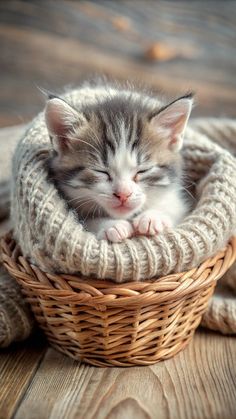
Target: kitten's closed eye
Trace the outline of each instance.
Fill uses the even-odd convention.
[[[134,182],[138,182],[142,179],[142,175],[144,175],[149,172],[152,168],[145,168],[147,169],[142,169],[137,171],[135,175],[133,176],[133,180]]]
[[[166,186],[170,184],[170,179],[171,175],[169,166],[163,165],[159,165],[157,166],[153,166],[149,168],[145,169],[139,170],[135,176],[134,179],[135,182],[141,182],[147,185],[148,186]]]
[[[145,169],[137,171],[136,175],[137,173],[137,175],[140,174],[146,173],[150,170],[152,169],[150,168],[146,168],[148,169]]]
[[[108,180],[111,181],[112,179],[109,173],[106,171],[95,169],[93,169],[94,171],[95,172],[106,175]]]
[[[147,175],[145,180],[147,185],[151,187],[160,186],[162,187],[167,186],[171,183],[172,171],[168,166],[157,166],[154,171]]]

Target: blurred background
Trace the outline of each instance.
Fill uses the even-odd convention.
[[[0,98],[0,127],[25,123],[44,107],[44,99],[38,88],[60,93],[65,87],[74,87],[88,77],[103,74],[123,80],[135,81],[147,85],[157,92],[173,98],[190,90],[195,90],[198,102],[193,115],[236,116],[236,1],[226,0],[187,1],[123,0],[74,1],[58,0],[25,1],[21,0],[1,0],[0,5],[0,53],[1,57]]]

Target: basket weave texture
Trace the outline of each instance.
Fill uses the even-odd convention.
[[[64,274],[59,275],[43,272],[37,267],[29,263],[22,255],[19,247],[12,238],[10,233],[1,242],[3,262],[8,271],[18,282],[21,286],[26,299],[30,304],[39,325],[44,331],[52,346],[71,357],[98,366],[117,366],[148,365],[173,356],[187,345],[200,321],[215,287],[217,281],[233,263],[236,257],[236,238],[231,239],[227,247],[213,257],[208,259],[198,267],[187,272],[173,274],[147,282],[130,282],[123,284],[118,284],[108,281],[93,279],[86,279],[79,276]]]

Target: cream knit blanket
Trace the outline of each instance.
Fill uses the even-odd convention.
[[[187,132],[184,150],[186,168],[192,180],[197,182],[198,203],[192,214],[175,231],[153,239],[143,238],[136,238],[121,244],[109,244],[104,241],[99,243],[92,234],[85,232],[73,213],[69,211],[53,185],[48,182],[44,164],[49,146],[48,138],[42,115],[38,115],[16,149],[13,166],[12,217],[16,238],[22,247],[23,253],[43,269],[70,272],[80,272],[86,275],[94,274],[103,278],[111,278],[118,281],[130,279],[145,279],[175,271],[184,270],[196,265],[208,256],[214,253],[225,243],[236,228],[236,160],[226,149],[236,153],[236,121],[207,119],[195,120]],[[236,333],[236,274],[231,268],[231,273],[226,274],[211,301],[207,312],[203,318],[202,324],[215,330],[219,330],[223,333]],[[0,180],[0,212],[6,201],[6,192],[2,193]],[[0,303],[0,347],[1,345],[1,301]],[[10,161],[5,151],[3,160]],[[226,283],[231,286],[231,291],[226,287]]]
[[[28,337],[32,330],[33,326],[33,317],[24,299],[19,286],[13,278],[11,278],[1,265],[1,253],[0,256],[0,348],[8,346],[14,341],[22,340]],[[9,214],[10,200],[10,188],[11,160],[17,142],[25,130],[25,125],[0,129],[0,236],[7,232],[11,228],[10,223],[7,219]]]

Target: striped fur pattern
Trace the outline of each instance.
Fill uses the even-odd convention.
[[[46,105],[45,116],[53,147],[48,163],[51,177],[71,207],[77,211],[79,218],[88,230],[95,233],[99,239],[106,239],[112,242],[118,242],[135,235],[155,235],[179,223],[187,212],[187,200],[183,197],[181,182],[182,175],[181,150],[184,131],[192,107],[192,95],[186,95],[166,105],[161,104],[159,100],[138,91],[103,85],[101,95],[94,95],[93,100],[82,102],[78,109],[58,97],[50,97]],[[91,96],[96,87],[90,86]]]

